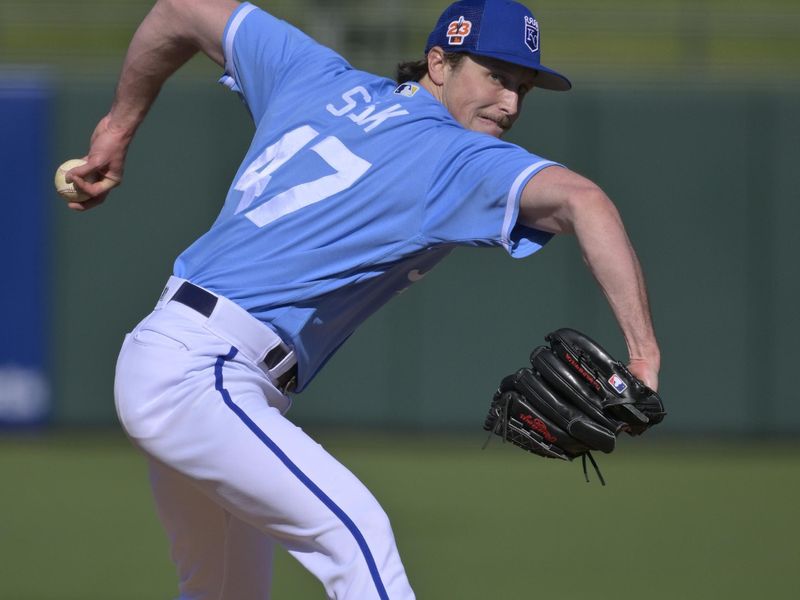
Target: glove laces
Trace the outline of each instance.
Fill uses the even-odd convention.
[[[591,463],[602,485],[605,487],[606,483],[598,466],[590,451],[588,451],[582,455],[582,463],[583,471],[586,483],[590,483],[587,467],[587,456]]]
[[[502,407],[500,410],[495,423],[492,429],[489,433],[486,440],[482,446],[482,450],[485,450],[488,446],[491,439],[494,434],[500,435],[500,436],[504,444],[508,438],[508,412],[509,400],[507,399],[502,403]]]

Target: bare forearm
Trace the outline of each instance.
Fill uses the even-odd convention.
[[[574,211],[573,227],[586,263],[603,291],[625,336],[631,362],[646,361],[656,372],[660,365],[660,354],[653,328],[645,282],[641,267],[616,208],[602,193],[596,193],[592,198],[583,200],[581,208]]]
[[[124,165],[128,148],[137,129],[144,119],[167,79],[196,53],[202,51],[218,64],[223,65],[222,37],[226,22],[239,3],[234,0],[159,0],[138,28],[128,48],[110,112],[100,120],[93,133],[85,165],[72,169],[67,176],[91,199],[82,203],[73,202],[68,205],[72,210],[83,211],[101,204],[110,190],[122,183]]]
[[[528,226],[556,233],[575,233],[585,261],[598,282],[610,305],[626,339],[633,369],[639,376],[655,386],[660,365],[660,355],[653,328],[644,279],[640,265],[617,210],[601,189],[589,180],[565,168],[553,167],[539,172],[524,188],[520,208],[520,219]]]
[[[199,50],[196,43],[183,31],[185,22],[177,9],[176,3],[169,1],[159,1],[140,24],[129,46],[123,65],[116,91],[115,98],[109,113],[108,128],[130,139],[145,117],[167,79]]]

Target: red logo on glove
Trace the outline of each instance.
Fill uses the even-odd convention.
[[[547,442],[554,443],[558,440],[548,429],[546,424],[540,419],[527,414],[520,414],[519,416],[520,420],[534,430],[540,433]]]
[[[565,352],[564,355],[565,360],[598,392],[601,390],[601,383],[597,380],[572,357],[569,353]]]

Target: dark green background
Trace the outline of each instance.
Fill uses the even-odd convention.
[[[648,277],[655,322],[663,351],[662,391],[670,413],[661,433],[795,433],[800,431],[800,410],[792,374],[800,360],[796,229],[800,221],[800,92],[663,87],[577,89],[567,95],[537,91],[526,100],[525,112],[511,138],[532,151],[564,163],[598,182],[619,205]],[[625,346],[602,296],[581,261],[572,237],[557,238],[531,259],[513,260],[500,250],[461,250],[365,324],[296,402],[292,414],[303,423],[470,428],[479,423],[495,384],[506,372],[524,364],[530,350],[551,329],[567,325],[585,330],[622,356]],[[116,354],[123,336],[154,305],[176,255],[212,223],[251,135],[251,124],[238,99],[214,83],[179,79],[166,87],[130,150],[125,183],[102,208],[83,215],[67,212],[53,194],[56,239],[54,316],[56,421],[68,425],[113,423],[112,381]],[[54,162],[84,153],[89,134],[110,103],[113,86],[109,80],[60,80]]]

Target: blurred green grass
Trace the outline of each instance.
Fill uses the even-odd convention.
[[[763,595],[773,599],[796,598],[795,572],[800,561],[798,509],[800,502],[800,444],[794,442],[705,443],[649,439],[624,440],[614,455],[600,457],[608,487],[584,484],[580,465],[541,460],[495,442],[482,452],[483,435],[421,435],[311,432],[369,485],[389,514],[418,599],[498,599],[528,597],[615,599],[743,599]],[[144,462],[123,437],[114,433],[78,432],[46,436],[0,438],[0,470],[3,474],[0,515],[0,598],[11,600],[125,600],[174,597],[175,581],[147,488]],[[276,567],[274,598],[323,598],[321,587],[286,554],[279,554]]]

